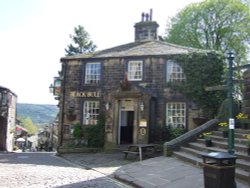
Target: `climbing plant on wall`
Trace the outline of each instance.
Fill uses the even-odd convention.
[[[224,56],[220,54],[213,52],[208,52],[206,53],[194,53],[176,57],[176,62],[182,67],[186,77],[186,80],[183,82],[175,82],[171,84],[171,87],[182,93],[186,96],[198,106],[202,109],[203,115],[210,118],[215,116],[221,103],[226,97],[226,90],[214,91],[206,91],[205,88],[209,86],[213,86],[225,84],[225,78],[224,74],[225,66]]]

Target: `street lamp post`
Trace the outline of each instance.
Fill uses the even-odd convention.
[[[228,55],[228,84],[227,82],[228,88],[228,100],[229,118],[229,123],[228,121],[229,127],[228,125],[229,129],[228,148],[228,153],[233,154],[234,154],[235,150],[234,141],[234,125],[233,108],[233,93],[232,95],[233,89],[233,62],[234,56],[233,52],[229,52]]]
[[[233,76],[233,71],[237,69],[250,69],[250,64],[246,64],[241,66],[233,67],[234,54],[230,51],[228,54],[227,58],[228,62],[228,68],[227,85],[220,85],[208,87],[205,88],[206,91],[211,91],[224,90],[226,89],[228,93],[227,92],[228,108],[229,112],[228,117],[229,133],[228,142],[228,153],[233,154],[234,154],[235,150],[234,131],[235,127],[235,123],[233,111],[233,103],[234,105],[233,98],[233,83],[234,85]]]

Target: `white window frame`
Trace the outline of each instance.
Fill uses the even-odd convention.
[[[170,103],[166,103],[166,126],[172,127],[175,128],[186,128],[186,103],[182,102],[168,102]]]
[[[167,82],[171,82],[175,81],[180,82],[186,80],[185,75],[181,66],[175,62],[171,60],[168,60],[167,62],[166,75],[167,73],[166,80]]]
[[[129,61],[128,64],[128,80],[131,81],[141,81],[143,77],[143,61],[141,61],[137,60],[139,61],[132,60],[134,61]]]
[[[100,108],[100,102],[98,101],[84,101],[83,106],[83,124],[86,125],[96,125],[97,123],[97,118],[99,114]]]
[[[86,63],[85,70],[85,84],[98,84],[100,82],[101,76],[101,63],[99,62],[92,62],[90,63]]]

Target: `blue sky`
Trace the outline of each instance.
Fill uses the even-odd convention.
[[[152,7],[153,11],[153,20],[159,22],[159,35],[164,35],[168,18],[172,17],[180,10],[190,3],[195,2],[199,2],[202,0],[176,0],[174,1],[158,0],[93,0],[89,1],[79,0],[0,0],[0,51],[1,55],[0,66],[0,85],[8,88],[18,95],[18,103],[48,104],[57,104],[57,102],[49,91],[49,86],[53,81],[53,77],[56,76],[61,67],[60,60],[65,54],[64,49],[71,43],[69,35],[73,33],[73,28],[81,24],[89,34],[94,43],[96,44],[99,50],[131,42],[134,40],[134,24],[140,21],[142,12],[148,12]]]

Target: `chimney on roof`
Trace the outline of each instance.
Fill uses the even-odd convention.
[[[159,26],[156,21],[152,21],[152,16],[153,12],[151,8],[150,11],[150,13],[142,13],[142,15],[141,22],[135,24],[135,41],[144,41],[157,40],[158,38],[157,30]]]

